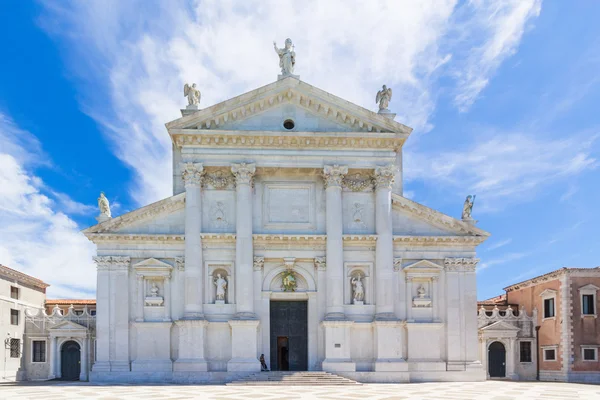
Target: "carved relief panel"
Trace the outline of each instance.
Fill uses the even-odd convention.
[[[235,214],[235,193],[231,190],[203,190],[202,219],[202,231],[208,233],[234,233],[236,225]]]
[[[344,192],[342,197],[344,233],[353,234],[375,234],[375,220],[374,197],[374,193],[364,193]]]

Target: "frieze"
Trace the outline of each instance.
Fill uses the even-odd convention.
[[[235,179],[231,172],[226,170],[220,169],[210,173],[206,173],[204,177],[204,184],[218,190],[224,190],[229,189],[233,187],[235,183]]]
[[[126,256],[97,256],[92,259],[96,264],[98,270],[117,270],[128,269],[131,261],[130,257]]]
[[[446,271],[453,272],[474,272],[477,264],[480,260],[476,258],[445,258],[444,263]]]
[[[353,173],[355,174],[348,175],[343,178],[342,183],[343,187],[351,191],[355,192],[372,191],[374,183],[373,177],[365,174],[357,173]]]

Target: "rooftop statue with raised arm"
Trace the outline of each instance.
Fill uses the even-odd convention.
[[[275,52],[278,54],[280,61],[279,65],[281,69],[281,74],[284,76],[289,75],[293,75],[294,71],[295,61],[295,57],[294,44],[293,46],[292,41],[289,37],[285,42],[284,48],[278,48],[275,41],[273,43]]]

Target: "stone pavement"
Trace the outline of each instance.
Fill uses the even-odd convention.
[[[361,400],[368,399],[383,400],[402,399],[509,400],[517,399],[574,400],[583,399],[587,400],[600,399],[600,385],[561,383],[494,381],[472,383],[461,383],[455,382],[439,383],[389,384],[366,384],[361,386],[317,387],[296,386],[292,387],[238,386],[210,385],[206,386],[192,385],[100,385],[84,383],[71,383],[55,382],[12,384],[0,384],[0,399],[33,399],[37,400],[54,399],[95,399],[102,400],[125,399],[188,399],[192,398],[207,399],[325,399],[332,400],[336,399]]]

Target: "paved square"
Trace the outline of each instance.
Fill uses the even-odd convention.
[[[84,383],[64,383],[56,382],[13,384],[0,384],[0,399],[78,399],[82,398],[103,400],[124,399],[188,399],[192,398],[211,399],[329,399],[372,399],[376,400],[417,399],[445,399],[466,400],[471,399],[494,400],[533,399],[574,400],[583,399],[587,400],[600,399],[600,385],[592,385],[564,383],[492,381],[472,383],[451,382],[447,383],[383,384],[367,384],[360,386],[323,386],[319,387],[301,386],[286,387],[282,386],[235,386],[213,385],[209,386],[187,385],[99,385]]]

